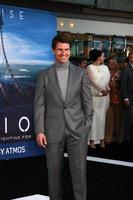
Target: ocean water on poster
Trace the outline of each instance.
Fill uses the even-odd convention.
[[[44,153],[44,150],[38,148],[35,142],[34,134],[33,111],[33,104],[34,94],[35,82],[36,76],[39,71],[44,69],[48,67],[48,65],[13,65],[12,70],[13,76],[6,71],[6,72],[3,71],[2,64],[0,67],[0,82],[1,86],[0,95],[0,125],[1,123],[0,130],[0,159],[9,159],[19,157],[25,157]],[[17,83],[17,88],[16,86]]]

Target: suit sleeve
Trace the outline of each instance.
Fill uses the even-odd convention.
[[[35,134],[42,133],[44,133],[44,121],[45,105],[45,89],[44,78],[42,73],[39,73],[37,76],[37,78],[35,88],[34,106],[34,128]]]
[[[92,96],[90,86],[90,82],[86,72],[85,72],[83,76],[82,83],[82,105],[86,120],[86,123],[89,123],[91,127],[93,116],[93,111],[92,100]]]
[[[128,98],[127,89],[127,83],[128,77],[127,76],[127,72],[126,68],[124,68],[121,73],[120,82],[120,87],[121,95],[123,100],[127,98]]]

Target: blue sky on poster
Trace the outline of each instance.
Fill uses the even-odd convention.
[[[9,6],[0,6],[0,9],[2,13],[4,25],[2,26],[3,32],[3,36],[5,49],[7,57],[10,63],[39,64],[45,64],[50,62],[54,59],[53,58],[51,51],[51,40],[56,33],[56,16],[52,13],[40,10],[32,9],[28,9]]]

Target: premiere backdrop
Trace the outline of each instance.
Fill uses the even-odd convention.
[[[21,157],[34,156],[43,154],[44,150],[39,148],[36,144],[34,136],[33,117],[33,104],[34,90],[36,74],[41,70],[50,66],[53,62],[53,56],[51,50],[51,40],[56,33],[56,17],[53,13],[40,10],[28,9],[16,7],[0,5],[0,159],[9,159]]]

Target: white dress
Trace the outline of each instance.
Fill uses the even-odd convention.
[[[91,88],[92,94],[94,115],[93,116],[93,121],[91,129],[89,136],[89,140],[95,140],[93,141],[99,140],[97,141],[104,139],[105,131],[105,124],[106,114],[109,104],[109,95],[103,97],[101,91],[107,87],[108,87],[109,82],[110,78],[110,73],[107,66],[103,64],[99,66],[96,66],[92,64],[87,67],[87,71],[91,84]]]

